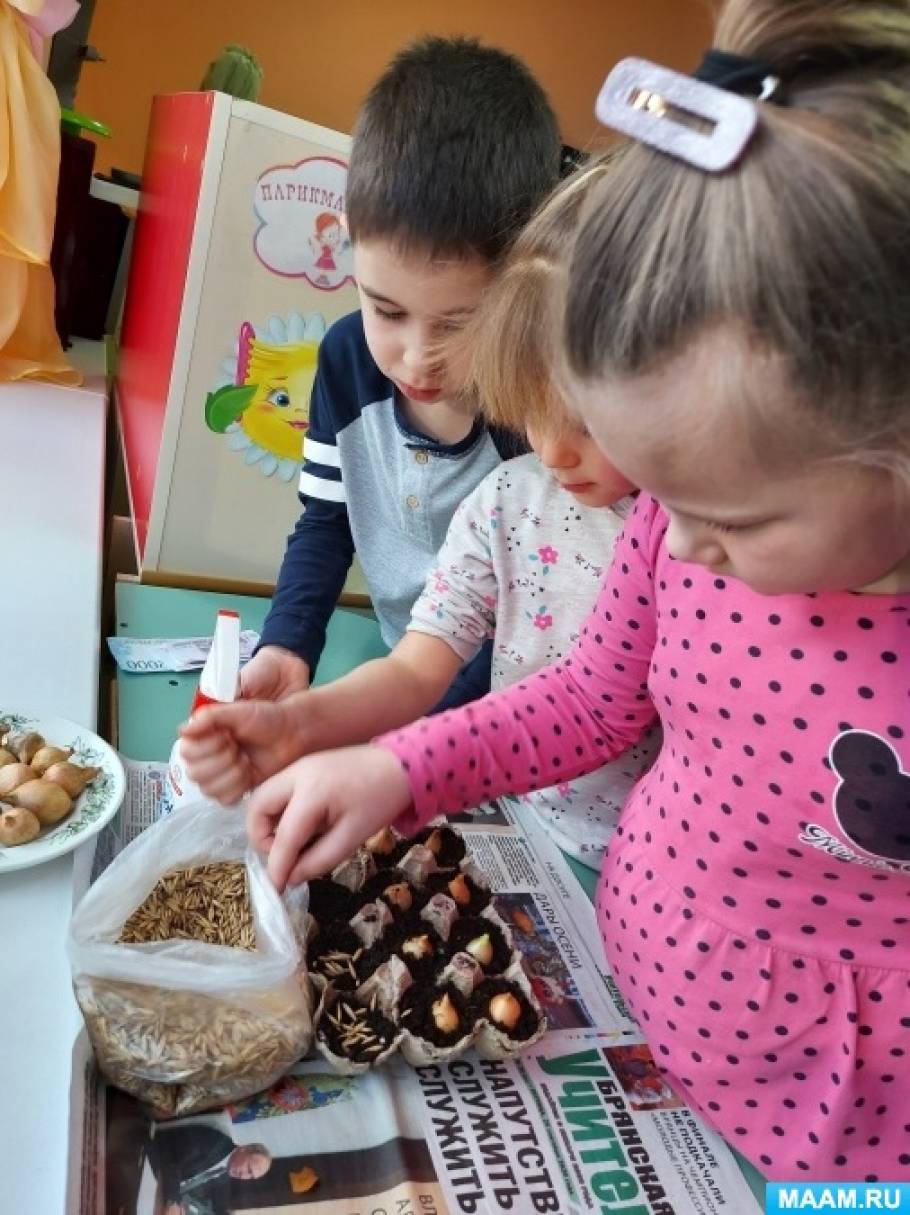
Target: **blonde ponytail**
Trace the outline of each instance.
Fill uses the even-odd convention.
[[[574,173],[557,187],[513,244],[497,277],[486,292],[481,306],[467,327],[446,345],[446,358],[469,363],[467,392],[488,421],[523,435],[529,426],[552,431],[562,425],[568,415],[554,373],[560,364],[558,304],[564,292],[566,272],[582,206],[605,171],[604,163],[595,160]]]

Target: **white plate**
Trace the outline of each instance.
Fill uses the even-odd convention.
[[[32,842],[12,848],[0,846],[0,875],[48,861],[69,852],[98,832],[116,814],[123,800],[125,789],[125,778],[122,764],[116,752],[99,736],[66,719],[26,717],[0,707],[0,721],[17,730],[38,732],[52,745],[73,748],[72,763],[101,767],[102,772],[80,795],[72,812],[58,824],[46,829]]]

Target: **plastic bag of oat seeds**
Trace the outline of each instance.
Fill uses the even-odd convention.
[[[158,1117],[183,1115],[242,1099],[274,1083],[308,1050],[312,1037],[312,1003],[303,947],[307,892],[305,885],[282,899],[268,877],[262,859],[248,848],[243,810],[204,802],[185,806],[150,827],[121,852],[80,901],[73,915],[68,944],[75,994],[83,1014],[99,1065],[107,1080],[150,1105]]]

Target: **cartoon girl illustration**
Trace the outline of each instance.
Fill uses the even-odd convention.
[[[299,313],[291,313],[286,322],[276,315],[258,330],[247,320],[241,325],[236,356],[222,364],[223,382],[206,398],[205,421],[210,430],[227,435],[229,448],[242,456],[245,465],[257,467],[267,477],[276,473],[281,481],[289,482],[299,473],[304,435],[308,427],[309,399],[316,368],[318,347],[327,326],[319,313],[305,318]]]
[[[319,273],[316,281],[318,285],[330,285],[329,273],[335,274],[338,269],[334,255],[344,244],[345,236],[340,217],[334,213],[324,212],[315,217],[315,235],[308,239],[315,259],[314,267]]]

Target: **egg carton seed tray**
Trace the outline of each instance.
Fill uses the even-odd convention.
[[[412,1065],[447,1061],[474,1047],[487,1058],[512,1057],[539,1040],[548,1025],[525,974],[509,928],[497,912],[487,880],[468,857],[462,837],[448,827],[430,829],[410,841],[387,829],[327,876],[311,883],[306,952],[316,1001],[314,1017],[316,1048],[337,1071],[356,1075],[379,1065],[398,1051]]]

